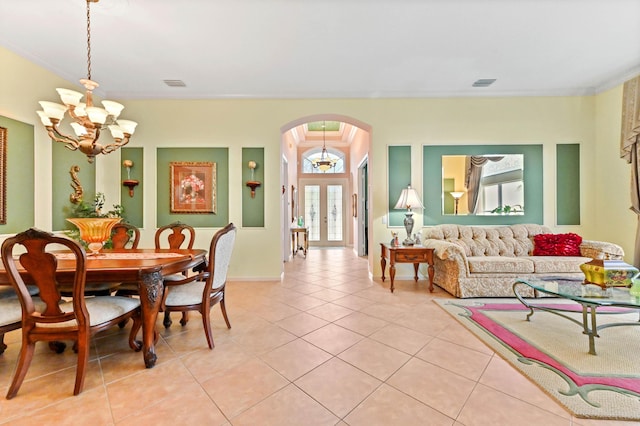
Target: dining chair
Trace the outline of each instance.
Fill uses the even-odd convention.
[[[177,221],[158,228],[155,234],[155,249],[167,248],[172,249],[192,249],[195,242],[195,230],[191,225]],[[184,271],[181,273],[164,276],[164,283],[179,281],[183,280],[185,276],[187,276],[189,271]],[[169,312],[165,311],[163,323],[166,328],[170,327],[172,323]],[[185,310],[182,314],[180,322],[184,327],[188,321],[188,314]]]
[[[134,340],[141,325],[140,306],[140,299],[114,296],[101,296],[85,297],[86,269],[87,256],[83,247],[76,241],[47,232],[32,228],[4,240],[1,249],[1,257],[11,283],[16,292],[21,305],[22,344],[14,376],[6,396],[9,400],[16,395],[26,375],[33,357],[36,342],[41,341],[53,343],[65,340],[75,340],[74,349],[78,356],[74,394],[79,394],[83,388],[85,373],[89,358],[90,340],[93,335],[129,318],[134,320],[129,336],[129,346],[136,351],[141,350],[141,343]],[[71,276],[73,284],[73,297],[68,302],[62,298],[57,286],[57,272],[60,264],[53,250],[69,249],[75,260],[75,265]],[[39,308],[35,303],[18,268],[19,263],[38,289],[43,305]]]
[[[120,222],[114,225],[111,232],[112,249],[137,249],[140,239],[140,231],[137,227],[127,223]]]
[[[210,310],[218,302],[227,327],[231,327],[226,311],[225,298],[225,291],[228,269],[236,237],[236,228],[232,222],[214,234],[209,251],[209,256],[206,269],[198,274],[187,277],[179,281],[171,281],[165,282],[165,289],[160,309],[166,312],[178,311],[182,312],[197,311],[201,314],[205,333],[209,348],[213,350],[214,344],[211,327]]]

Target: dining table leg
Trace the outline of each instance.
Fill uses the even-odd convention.
[[[163,293],[163,275],[159,272],[152,272],[147,274],[143,274],[139,282],[139,290],[141,306],[143,347],[142,348],[145,365],[147,368],[151,368],[155,365],[157,358],[155,351],[156,331],[156,322]]]

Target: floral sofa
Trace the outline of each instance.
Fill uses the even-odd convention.
[[[503,226],[470,226],[446,224],[423,229],[423,245],[434,249],[434,283],[458,298],[483,297],[513,297],[512,287],[516,279],[536,277],[554,277],[563,276],[577,278],[585,278],[579,266],[594,259],[622,259],[624,255],[623,249],[617,244],[583,240],[575,234],[552,234],[548,227],[534,224],[523,224]],[[568,255],[534,255],[535,247],[534,240],[540,241],[542,237],[552,237],[562,235],[574,235],[581,241],[576,247],[577,252]],[[426,265],[421,265],[421,272],[427,276]],[[523,296],[534,296],[530,291]]]

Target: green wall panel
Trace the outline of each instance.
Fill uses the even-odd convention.
[[[133,161],[133,166],[130,171],[130,179],[139,181],[138,185],[134,188],[134,193],[133,197],[130,196],[128,187],[122,185],[121,190],[121,204],[124,208],[124,215],[127,222],[142,229],[143,225],[144,206],[143,199],[144,190],[143,171],[143,148],[131,148],[125,147],[121,149],[121,157],[122,161],[127,160]],[[123,166],[121,169],[121,182],[129,178],[127,173],[127,169]]]
[[[492,225],[526,223],[532,223],[543,224],[543,168],[542,145],[469,145],[467,146],[423,146],[423,168],[424,208],[423,224],[428,226],[445,223],[452,223],[470,225]],[[485,155],[487,154],[524,154],[525,214],[519,215],[443,215],[441,208],[443,187],[442,170],[442,155]]]
[[[6,165],[6,196],[5,200],[6,214],[6,224],[0,224],[0,233],[13,234],[24,230],[34,225],[35,210],[34,203],[35,184],[34,175],[34,129],[32,125],[8,118],[0,116],[0,127],[7,128]]]
[[[242,221],[242,227],[264,227],[265,220],[264,217],[264,189],[265,185],[264,178],[264,148],[242,148]],[[261,182],[261,186],[256,188],[254,198],[251,197],[251,189],[246,186],[246,182],[251,180]],[[248,166],[249,161],[256,162],[253,179],[251,176],[251,170]]]
[[[557,183],[556,202],[557,210],[556,214],[557,220],[557,225],[580,225],[580,144],[558,144],[556,147],[556,169]]]
[[[406,210],[396,210],[395,206],[401,193],[402,189],[406,188],[411,182],[411,146],[388,146],[388,207],[389,217],[388,226],[403,226]]]
[[[177,221],[181,221],[195,227],[223,227],[229,222],[229,160],[228,148],[157,148],[157,203],[157,227]],[[217,213],[199,213],[195,214],[181,213],[170,213],[170,162],[216,162],[216,187]]]
[[[52,230],[57,231],[68,229],[76,229],[75,226],[69,223],[65,220],[75,205],[71,203],[70,197],[74,192],[70,171],[73,166],[79,166],[78,177],[84,193],[83,198],[87,203],[91,203],[95,196],[95,166],[96,162],[100,161],[100,156],[96,157],[93,163],[89,163],[86,156],[79,151],[72,151],[66,148],[64,144],[52,141],[52,162],[55,166],[52,171]],[[111,210],[113,206],[105,206],[106,210]]]

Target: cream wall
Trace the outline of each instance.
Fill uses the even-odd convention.
[[[417,190],[422,190],[422,146],[429,144],[542,144],[544,161],[544,223],[559,232],[576,232],[588,239],[605,239],[621,243],[627,252],[627,260],[632,259],[631,230],[635,231],[635,218],[628,211],[628,167],[618,156],[621,97],[620,87],[597,96],[561,97],[414,99],[226,100],[123,100],[126,118],[140,122],[130,147],[144,147],[145,212],[142,244],[151,244],[156,225],[156,196],[153,187],[162,187],[155,177],[156,147],[228,147],[230,166],[230,220],[241,227],[241,148],[265,146],[265,228],[239,229],[234,261],[229,272],[232,278],[257,279],[279,278],[282,271],[282,237],[280,165],[283,153],[281,127],[302,117],[331,113],[358,120],[371,128],[371,145],[369,153],[371,219],[370,262],[374,276],[380,276],[378,243],[389,239],[389,227],[382,222],[387,212],[387,146],[392,145],[412,145],[412,181]],[[55,87],[75,87],[0,47],[0,61],[4,65],[0,88],[0,114],[36,125],[36,226],[51,229],[49,180],[51,155],[50,144],[34,113],[39,99],[55,100]],[[555,227],[555,146],[559,143],[581,143],[582,224],[578,226]],[[121,170],[119,154],[115,153],[98,159],[97,188],[107,194],[109,204],[119,196],[121,183],[110,178]],[[205,249],[215,229],[199,229],[196,245]],[[398,267],[398,276],[412,274]],[[416,223],[422,223],[422,215],[415,213]]]
[[[593,173],[597,176],[593,187],[584,188],[584,192],[594,192],[594,198],[587,208],[595,211],[595,221],[597,225],[593,230],[593,235],[599,239],[608,239],[622,245],[626,254],[625,258],[630,264],[633,260],[635,234],[637,225],[637,215],[631,211],[630,185],[631,167],[626,161],[620,158],[621,111],[622,105],[622,85],[595,96],[596,104],[596,146],[590,169],[583,168],[583,173]]]

